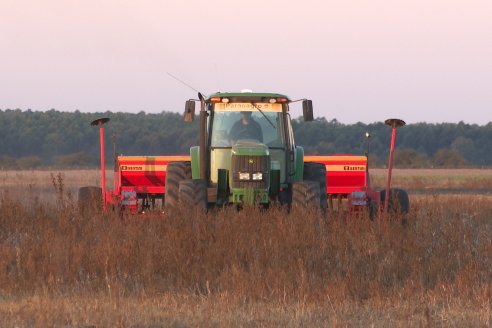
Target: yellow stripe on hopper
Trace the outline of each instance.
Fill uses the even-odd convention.
[[[132,164],[126,165],[124,164],[120,166],[120,171],[132,172],[136,172],[147,171],[145,172],[154,171],[166,171],[167,167],[167,165],[144,165]]]
[[[351,164],[349,165],[326,165],[326,170],[332,172],[336,171],[351,172],[363,172],[366,170],[366,166],[364,165],[357,165]]]

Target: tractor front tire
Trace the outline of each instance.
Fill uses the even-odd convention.
[[[188,179],[179,182],[179,201],[182,206],[186,207],[190,207],[206,213],[208,203],[207,198],[207,186],[205,180],[201,179],[194,180],[192,179]]]
[[[326,168],[325,164],[313,162],[304,162],[304,175],[303,179],[309,181],[313,181],[319,183],[320,190],[319,205],[321,210],[324,215],[327,209],[327,193],[326,182],[327,184]]]
[[[398,189],[390,189],[389,195],[388,210],[389,213],[397,214],[405,214],[409,212],[410,206],[409,198],[408,193],[402,189]],[[386,190],[381,190],[381,203],[383,207],[385,203]]]
[[[320,209],[320,184],[315,181],[309,181],[306,180],[302,181],[292,182],[292,193],[291,210],[313,211],[314,210],[316,211]]]
[[[78,207],[80,212],[83,213],[90,211],[102,210],[102,188],[93,186],[86,186],[79,188],[78,193]]]
[[[168,163],[166,171],[165,186],[165,198],[164,202],[166,207],[177,206],[179,201],[179,183],[184,180],[192,178],[191,169],[191,162],[187,161],[177,161]]]

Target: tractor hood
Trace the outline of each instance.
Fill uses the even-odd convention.
[[[232,155],[247,156],[269,156],[269,150],[267,146],[254,140],[238,140],[232,148]]]

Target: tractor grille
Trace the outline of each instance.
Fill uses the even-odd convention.
[[[269,156],[250,156],[232,155],[232,167],[233,177],[232,186],[233,188],[266,189],[269,183]],[[250,180],[239,180],[239,173],[250,173]],[[262,180],[253,180],[252,177],[256,173],[262,173]]]

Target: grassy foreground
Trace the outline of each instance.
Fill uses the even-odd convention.
[[[54,179],[52,188],[56,202],[44,202],[35,191],[17,199],[7,190],[0,193],[0,326],[125,327],[216,327],[383,326],[458,326],[489,327],[492,321],[492,198],[488,196],[413,196],[411,212],[402,225],[402,218],[372,221],[343,214],[319,220],[314,213],[293,213],[289,215],[277,208],[267,212],[249,208],[237,213],[234,209],[219,210],[203,215],[184,208],[164,216],[126,217],[79,212],[70,193],[64,191],[63,181]]]
[[[472,193],[476,191],[477,193],[490,192],[492,188],[492,169],[401,169],[395,168],[393,172],[392,186],[412,191],[432,190],[466,190]],[[100,186],[101,175],[100,170],[94,169],[68,170],[64,171],[48,170],[32,170],[18,171],[0,170],[0,192],[7,189],[14,196],[25,197],[26,191],[35,193],[43,200],[52,200],[53,192],[53,185],[52,181],[61,178],[63,182],[64,192],[68,194],[76,195],[79,187],[84,186]],[[373,189],[382,189],[386,187],[387,169],[370,169],[370,175]],[[113,174],[112,170],[106,170],[107,188],[112,190],[113,184]]]

